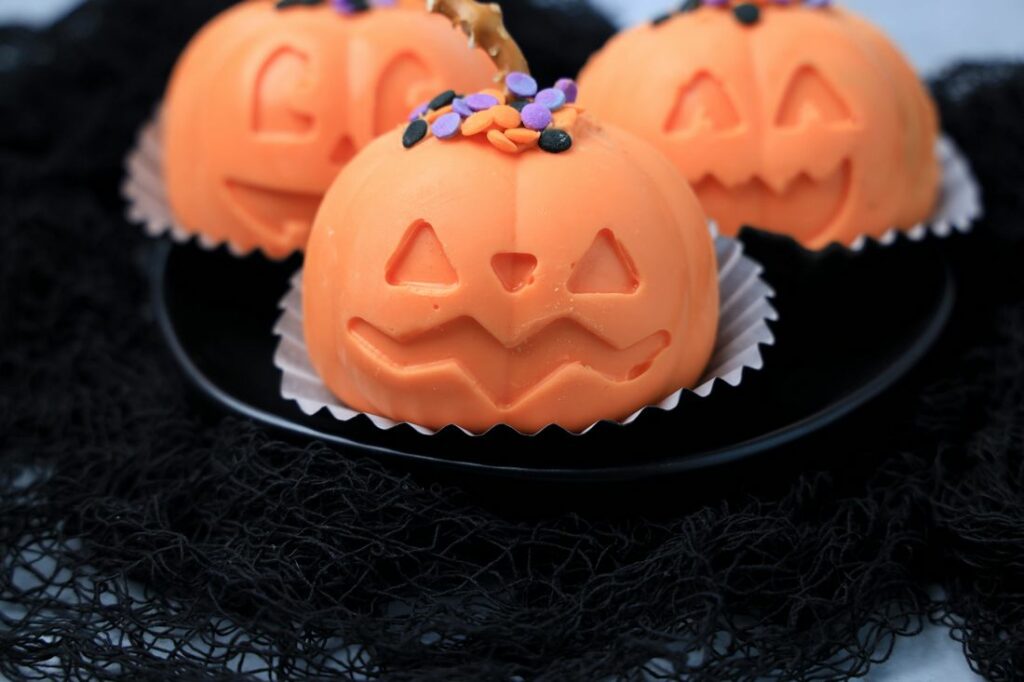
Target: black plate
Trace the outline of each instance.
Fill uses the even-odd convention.
[[[407,427],[381,431],[363,417],[342,424],[323,412],[310,418],[278,394],[280,374],[271,361],[278,341],[271,331],[280,313],[277,307],[300,260],[272,264],[258,255],[238,260],[222,250],[206,252],[193,245],[156,247],[153,296],[160,327],[176,359],[193,384],[224,408],[303,438],[318,439],[383,459],[492,475],[555,481],[611,481],[636,480],[727,464],[776,449],[830,425],[887,390],[906,374],[939,338],[953,307],[954,285],[943,254],[934,244],[900,242],[886,249],[873,244],[857,255],[837,249],[811,255],[789,241],[748,232],[743,236],[750,253],[767,267],[766,277],[776,290],[781,321],[773,326],[778,344],[765,350],[765,370],[748,373],[738,389],[720,383],[708,399],[685,394],[679,407],[669,413],[650,409],[629,427],[604,422],[585,436],[572,436],[553,428],[529,438],[502,427],[482,437],[470,437],[450,428],[435,436],[422,436]]]

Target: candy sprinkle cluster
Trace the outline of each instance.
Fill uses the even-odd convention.
[[[395,5],[395,0],[330,0],[331,5],[339,12],[347,15],[351,15],[366,11],[375,7],[390,7]],[[285,9],[298,6],[317,6],[322,4],[327,0],[278,0],[276,4],[276,9]]]
[[[824,8],[832,6],[832,0],[761,0],[761,2],[743,2],[735,3],[730,0],[686,0],[678,10],[658,16],[652,22],[655,26],[659,25],[672,18],[675,14],[689,12],[696,10],[703,6],[727,9],[731,8],[737,21],[745,25],[752,25],[759,22],[761,15],[759,4],[770,4],[779,6],[800,5],[816,8]]]
[[[573,143],[571,133],[582,110],[575,103],[579,92],[576,83],[570,79],[561,79],[553,87],[539,90],[536,80],[527,73],[511,72],[505,78],[505,91],[490,89],[467,95],[458,95],[449,89],[413,111],[403,137],[404,148],[412,148],[431,134],[442,141],[482,135],[496,148],[507,153],[519,153],[535,146],[549,153],[559,153],[569,150]]]

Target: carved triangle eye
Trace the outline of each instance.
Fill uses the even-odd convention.
[[[832,124],[852,121],[853,117],[849,108],[843,99],[818,70],[805,64],[796,71],[788,84],[783,96],[776,120],[776,124],[781,127],[796,127],[806,120],[817,119],[823,122]]]
[[[417,221],[409,228],[389,262],[386,269],[386,279],[389,284],[396,286],[447,288],[454,287],[458,282],[457,274],[446,254],[443,246],[431,225],[425,221]]]
[[[677,98],[665,124],[665,131],[669,133],[693,133],[703,128],[718,132],[730,131],[740,126],[741,119],[733,102],[723,85],[711,75],[702,71],[695,78],[680,89]]]
[[[570,292],[584,294],[633,294],[638,289],[640,281],[634,264],[625,249],[610,230],[606,229],[599,232],[593,243],[581,260],[575,264],[567,287]]]
[[[301,136],[313,129],[314,116],[295,107],[294,100],[297,90],[302,87],[303,81],[309,75],[309,59],[307,55],[291,47],[283,46],[274,51],[261,67],[255,82],[253,109],[253,129],[256,133],[285,134]]]

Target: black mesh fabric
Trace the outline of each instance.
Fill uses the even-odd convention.
[[[1024,248],[1024,67],[1010,64],[963,65],[936,82],[946,127],[971,157],[986,190],[988,217],[972,236],[948,242],[961,290],[954,320],[941,346],[905,385],[842,431],[804,444],[801,452],[714,474],[643,487],[571,490],[435,478],[428,472],[403,472],[317,444],[290,443],[240,418],[201,408],[161,344],[148,305],[145,271],[147,241],[123,221],[118,189],[123,155],[155,103],[176,53],[217,2],[96,0],[42,34],[5,28],[0,34],[0,673],[10,679],[323,678],[548,680],[686,676],[693,680],[842,679],[865,673],[888,656],[896,635],[913,634],[929,619],[952,624],[974,668],[992,680],[1014,680],[1024,665],[1024,282],[1019,274]],[[607,36],[603,21],[568,25],[561,11],[531,19],[522,3],[506,3],[529,52],[532,37],[554,30],[571,51],[540,53],[545,77],[570,68]]]

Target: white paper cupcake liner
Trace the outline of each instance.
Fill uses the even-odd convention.
[[[770,301],[775,293],[762,278],[763,267],[743,253],[742,243],[719,235],[715,242],[718,264],[721,309],[717,338],[711,361],[699,387],[677,391],[657,404],[643,407],[617,423],[630,425],[647,409],[671,410],[677,408],[684,392],[691,392],[701,397],[708,397],[720,381],[734,387],[740,385],[746,370],[760,370],[763,366],[761,347],[773,345],[775,340],[768,323],[779,318]],[[304,338],[302,312],[302,270],[292,278],[291,288],[279,305],[283,312],[273,331],[280,339],[273,363],[282,371],[280,391],[285,399],[295,401],[305,414],[312,415],[324,410],[343,423],[364,414],[376,427],[386,430],[405,424],[424,435],[434,435],[438,430],[354,410],[341,402],[324,385],[310,362]],[[453,425],[469,436],[482,435]],[[581,432],[572,432],[581,435],[596,427],[597,422]]]
[[[126,156],[125,165],[126,176],[122,186],[122,193],[127,203],[126,216],[129,222],[140,224],[150,237],[169,235],[174,241],[182,243],[194,238],[202,249],[213,250],[223,245],[233,254],[241,257],[253,252],[253,248],[240,248],[237,244],[213,239],[186,229],[175,221],[167,198],[162,169],[161,123],[159,113],[141,129],[136,147]],[[930,235],[945,238],[956,232],[966,233],[983,214],[981,190],[967,160],[950,138],[941,136],[936,146],[936,154],[942,166],[942,190],[934,215],[927,221],[907,230],[894,228],[877,238],[861,236],[851,244],[850,249],[855,252],[863,250],[871,240],[886,246],[894,243],[901,234],[913,241],[919,241]]]

